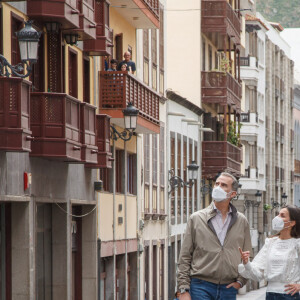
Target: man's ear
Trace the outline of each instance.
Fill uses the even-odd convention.
[[[231,194],[231,199],[235,197],[236,197],[237,193],[237,191],[232,191]]]

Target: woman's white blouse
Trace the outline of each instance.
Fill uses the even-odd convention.
[[[248,262],[246,265],[240,264],[238,268],[240,273],[243,277],[259,281],[263,279],[267,280],[268,282],[267,292],[286,293],[284,285],[288,283],[300,283],[300,239],[293,238],[285,240],[282,240],[277,237],[267,238],[263,247],[258,254],[257,254],[252,262]]]

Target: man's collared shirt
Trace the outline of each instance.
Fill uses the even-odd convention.
[[[216,232],[218,238],[222,246],[223,246],[226,235],[232,216],[232,210],[230,206],[229,205],[229,210],[226,217],[225,221],[223,224],[223,219],[221,211],[217,209],[214,202],[213,203],[213,207],[217,214],[211,220],[213,226]]]

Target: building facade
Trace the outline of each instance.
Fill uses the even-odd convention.
[[[1,244],[1,299],[96,299],[98,282],[97,277],[97,196],[93,185],[98,181],[97,169],[109,167],[108,158],[110,154],[102,145],[106,141],[105,133],[109,128],[109,124],[102,121],[107,118],[97,110],[98,101],[97,80],[93,75],[98,69],[98,59],[90,56],[88,51],[84,50],[86,40],[97,40],[96,27],[104,20],[96,9],[96,4],[104,5],[93,1],[64,2],[42,1],[0,2],[0,52],[13,65],[20,63],[20,52],[15,32],[22,28],[25,20],[34,20],[34,26],[41,34],[38,51],[38,59],[30,76],[26,79],[0,76],[1,128]],[[97,48],[97,55],[107,54],[109,49]]]
[[[252,240],[252,246],[255,254],[259,251],[261,246],[259,232],[263,232],[262,224],[263,216],[263,207],[262,203],[265,195],[265,160],[266,158],[265,147],[265,78],[266,74],[265,69],[265,48],[267,27],[262,21],[253,15],[245,14],[245,20],[246,24],[245,29],[245,46],[244,55],[241,59],[241,77],[243,81],[244,87],[242,106],[243,113],[241,115],[241,140],[243,144],[243,165],[242,176],[239,181],[241,185],[241,195],[238,199],[243,201],[243,211],[249,222]]]
[[[294,157],[293,130],[294,126],[293,115],[293,95],[294,65],[290,53],[290,47],[280,35],[280,33],[283,29],[281,25],[277,23],[269,23],[259,14],[257,15],[268,28],[266,43],[265,63],[266,65],[266,105],[265,118],[266,130],[266,196],[264,204],[265,211],[263,224],[264,228],[264,232],[268,233],[271,229],[271,219],[282,206],[293,203],[294,195]]]

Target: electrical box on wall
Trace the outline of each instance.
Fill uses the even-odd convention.
[[[25,191],[30,187],[32,180],[31,181],[32,176],[31,178],[31,173],[25,172],[24,173],[24,191]]]

